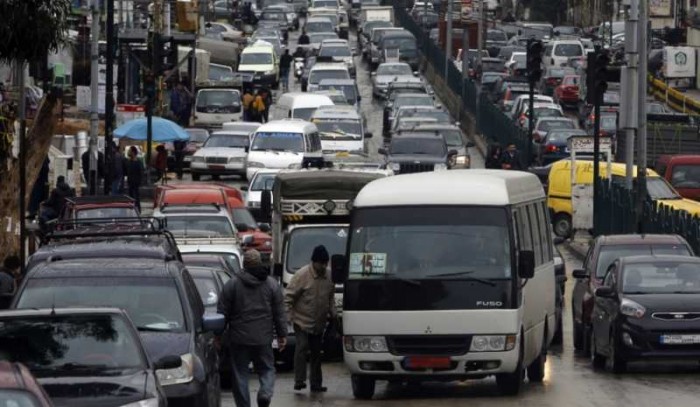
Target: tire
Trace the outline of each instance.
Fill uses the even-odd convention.
[[[352,375],[351,379],[352,383],[352,387],[353,395],[356,399],[364,400],[368,400],[372,399],[375,391],[375,386],[376,382],[374,378],[366,376],[358,375]]]
[[[608,356],[605,362],[607,368],[612,372],[617,374],[625,372],[627,367],[627,362],[624,358],[619,355],[618,348],[619,347],[617,335],[615,332],[612,332],[610,340],[610,351]]]
[[[527,374],[528,380],[532,383],[540,383],[543,381],[545,374],[545,367],[547,356],[547,340],[548,332],[546,327],[543,334],[543,339],[540,353],[537,357],[527,368]]]
[[[606,358],[602,355],[598,353],[595,343],[595,336],[594,331],[592,328],[591,330],[589,342],[591,363],[594,369],[604,369],[606,362]]]
[[[200,174],[194,173],[192,173],[191,176],[192,176],[192,180],[195,181],[199,181],[200,179]]]
[[[584,346],[584,332],[582,324],[578,323],[574,319],[573,324],[573,328],[572,333],[573,339],[573,343],[575,350],[579,351],[583,350]]]
[[[524,369],[522,365],[523,349],[522,343],[521,342],[519,358],[515,371],[512,373],[502,373],[496,375],[496,381],[499,391],[504,395],[514,396],[520,393],[523,385],[524,375]]]
[[[567,238],[571,236],[572,232],[572,220],[570,215],[561,213],[554,216],[553,226],[553,230],[556,235],[563,238]]]

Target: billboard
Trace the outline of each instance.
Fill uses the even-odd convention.
[[[672,0],[649,0],[649,17],[672,17]]]

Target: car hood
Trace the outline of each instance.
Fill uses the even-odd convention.
[[[194,155],[198,157],[245,157],[247,154],[244,148],[213,147],[211,148],[202,148],[197,151]]]
[[[418,164],[425,163],[425,164],[434,163],[432,164],[446,163],[446,157],[440,157],[427,155],[417,154],[416,155],[410,154],[405,155],[401,154],[402,155],[389,155],[388,161],[394,163],[414,163]]]
[[[658,202],[677,210],[682,210],[687,212],[693,216],[700,215],[700,204],[696,201],[688,199],[671,199],[669,200],[655,200]]]
[[[190,333],[158,332],[139,332],[142,343],[151,360],[155,362],[165,356],[180,356],[191,352],[191,342]]]
[[[272,168],[274,169],[279,168],[286,169],[292,164],[301,164],[304,156],[303,153],[268,151],[251,151],[248,155],[248,162],[256,162],[264,164],[266,168]]]
[[[411,80],[407,78],[416,78],[412,75],[408,76],[409,75],[382,75],[380,76],[376,76],[375,82],[376,81],[377,83],[386,84],[395,81],[406,81]]]
[[[645,307],[649,313],[654,312],[697,312],[700,308],[700,294],[649,294],[631,295],[625,294],[624,297],[637,303]]]
[[[151,373],[143,370],[125,372],[117,375],[77,377],[73,376],[52,377],[38,378],[39,382],[50,397],[55,407],[116,407],[146,399],[155,397],[155,380]]]

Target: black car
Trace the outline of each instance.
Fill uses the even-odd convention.
[[[129,257],[123,258],[98,258],[48,261],[36,266],[27,274],[13,302],[13,308],[90,307],[101,306],[125,309],[139,332],[146,351],[152,360],[158,360],[165,356],[176,355],[182,359],[182,365],[174,369],[160,369],[155,371],[168,399],[168,406],[219,406],[220,384],[218,368],[219,358],[214,342],[215,332],[223,328],[224,320],[222,315],[205,314],[204,305],[191,276],[180,261]]]
[[[161,369],[179,369],[181,365],[180,355],[168,355],[166,350],[161,358],[154,360],[147,357],[137,331],[124,311],[110,308],[87,308],[83,309],[51,309],[7,311],[0,313],[0,359],[23,363],[37,379],[57,407],[71,407],[92,406],[115,407],[129,405],[160,407],[167,405],[165,394],[156,377],[155,371]]]
[[[457,155],[457,150],[448,150],[445,139],[441,134],[433,132],[417,132],[413,133],[403,133],[399,136],[393,138],[387,149],[381,148],[377,151],[386,157],[386,166],[397,174],[402,174],[420,172],[427,172],[437,170],[446,170],[452,157]]]
[[[592,320],[591,345],[591,357],[595,367],[607,367],[614,372],[624,372],[629,361],[669,360],[700,361],[700,259],[692,257],[667,256],[638,256],[618,258],[608,269],[601,287],[596,289]]]

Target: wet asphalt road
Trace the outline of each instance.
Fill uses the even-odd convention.
[[[420,407],[434,406],[438,403],[444,407],[468,405],[472,407],[490,406],[585,407],[690,407],[699,405],[700,383],[700,366],[696,363],[681,365],[649,364],[645,363],[631,364],[628,373],[620,375],[593,370],[588,360],[576,355],[573,348],[571,333],[571,315],[567,305],[564,322],[564,344],[562,348],[550,349],[546,366],[546,375],[543,384],[526,384],[518,397],[504,397],[499,394],[492,378],[471,381],[444,383],[426,383],[419,386],[387,386],[386,382],[378,382],[375,398],[370,401],[353,400],[349,374],[342,363],[324,364],[324,385],[328,387],[328,393],[312,396],[307,390],[298,392],[293,391],[293,375],[289,373],[278,373],[272,406],[285,407],[329,406],[338,407],[350,406],[355,407],[375,406]],[[572,269],[581,267],[581,262],[567,249],[562,246],[561,251],[565,260],[569,279],[566,290],[566,304],[570,302],[569,294],[573,288]],[[222,402],[224,407],[234,406],[230,390],[223,390]],[[258,387],[256,380],[251,380],[252,400]]]

